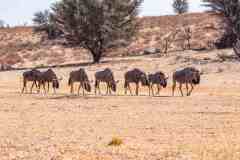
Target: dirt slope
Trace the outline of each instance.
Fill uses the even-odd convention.
[[[112,51],[106,55],[111,56],[121,56],[138,55],[142,53],[144,49],[153,47],[162,49],[161,48],[163,44],[163,39],[165,35],[184,25],[190,26],[193,33],[193,38],[191,42],[192,48],[196,49],[203,48],[208,48],[211,43],[216,41],[220,37],[223,26],[220,25],[221,19],[219,16],[211,13],[192,13],[190,14],[185,14],[181,16],[172,16],[150,17],[146,17],[140,18],[141,26],[140,24],[141,29],[135,41],[127,48],[122,48]],[[33,31],[31,27],[16,27],[18,28],[4,29],[0,29],[0,63],[4,63],[12,65],[16,67],[30,67],[48,65],[71,63],[88,61],[92,58],[87,53],[87,51],[76,48],[65,48],[62,46],[58,45],[54,42],[42,41],[42,35],[33,34]],[[178,42],[174,42],[170,50],[173,51],[180,50]]]

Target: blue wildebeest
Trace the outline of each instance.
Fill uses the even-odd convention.
[[[73,95],[74,91],[74,83],[76,82],[80,82],[78,89],[78,95],[80,94],[80,90],[82,87],[82,94],[85,95],[85,89],[87,92],[91,92],[91,87],[90,82],[88,76],[86,72],[83,68],[80,68],[80,69],[76,71],[72,71],[70,74],[69,81],[68,80],[68,85],[71,86],[71,91],[70,91]]]
[[[116,92],[117,88],[117,85],[118,81],[115,81],[114,75],[111,69],[107,68],[105,70],[101,71],[95,73],[95,94],[97,94],[97,89],[99,92],[99,94],[101,94],[100,85],[101,82],[103,82],[107,84],[107,93],[105,94],[111,94],[111,91]]]
[[[179,89],[181,93],[182,96],[185,96],[183,95],[182,86],[184,84],[186,84],[187,94],[187,96],[190,96],[194,88],[194,85],[196,85],[200,84],[200,75],[201,75],[199,71],[195,68],[191,67],[188,67],[176,72],[173,75],[173,82],[172,93],[173,97],[174,95],[175,90],[177,81],[180,85],[179,84]],[[189,83],[191,85],[191,89],[189,92]]]
[[[42,85],[45,93],[46,93],[46,86],[45,88],[46,83],[48,84],[48,88],[47,92],[49,92],[50,84],[51,83],[52,83],[52,87],[55,94],[56,93],[56,89],[59,89],[60,85],[59,80],[60,80],[62,79],[58,79],[57,75],[55,73],[52,69],[48,69],[47,71],[41,72],[39,82],[39,89],[40,91]]]
[[[22,93],[27,92],[27,82],[33,82],[31,88],[30,93],[32,93],[32,91],[35,84],[36,88],[38,88],[39,84],[40,76],[41,78],[41,73],[40,71],[36,69],[32,69],[32,70],[24,72],[23,75],[23,84]]]
[[[139,87],[140,81],[143,86],[149,86],[149,83],[148,78],[145,72],[144,72],[139,69],[133,69],[133,70],[126,72],[124,76],[125,80],[124,86],[125,90],[125,95],[126,95],[128,90],[129,90],[131,95],[132,95],[131,86],[130,88],[130,83],[135,83],[136,85],[136,89],[135,94],[138,95],[139,93]]]
[[[167,87],[167,81],[168,77],[166,77],[164,73],[160,71],[153,74],[149,74],[148,76],[149,84],[149,95],[151,95],[151,92],[154,97],[154,90],[153,88],[155,84],[157,87],[157,93],[159,96],[160,92],[160,91],[162,87],[165,88]]]

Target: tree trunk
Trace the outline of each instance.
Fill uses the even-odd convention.
[[[102,56],[102,52],[97,52],[99,53],[92,53],[93,58],[93,62],[94,64],[99,63]]]

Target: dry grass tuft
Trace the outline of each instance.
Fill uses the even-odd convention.
[[[119,138],[115,137],[109,142],[108,146],[119,146],[123,144],[123,140]]]

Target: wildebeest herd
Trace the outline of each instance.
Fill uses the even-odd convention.
[[[155,73],[147,75],[144,71],[136,68],[125,73],[124,76],[124,83],[125,95],[127,95],[129,90],[131,95],[133,95],[130,84],[132,83],[136,84],[135,95],[139,95],[139,91],[140,83],[144,86],[148,87],[149,91],[149,96],[154,95],[155,97],[154,86],[158,87],[157,88],[157,93],[159,96],[161,88],[167,88],[167,82],[168,78],[163,72],[159,71]],[[36,69],[32,69],[23,73],[23,84],[22,93],[27,93],[27,82],[32,82],[30,92],[32,93],[34,86],[37,88],[38,93],[40,93],[42,87],[45,93],[49,92],[50,85],[51,83],[55,94],[57,89],[61,87],[59,81],[63,79],[58,77],[51,68],[46,71],[42,72]],[[179,84],[179,89],[182,96],[184,96],[182,89],[182,87],[185,83],[187,91],[187,96],[190,96],[194,88],[194,86],[200,84],[200,78],[201,74],[200,74],[199,70],[193,67],[188,67],[181,70],[174,72],[172,77],[173,81],[172,92],[172,96],[174,96],[175,89],[178,82]],[[100,71],[95,73],[95,80],[94,84],[95,94],[101,94],[100,83],[105,83],[107,87],[106,95],[111,95],[112,93],[117,91],[117,83],[120,81],[116,81],[112,70],[108,68],[104,69],[106,70]],[[82,88],[82,94],[85,95],[85,91],[91,92],[91,82],[85,69],[81,68],[78,70],[72,71],[69,76],[68,84],[70,87],[70,93],[73,94],[74,92],[74,83],[76,82],[80,83],[78,89],[78,95],[80,95],[80,91]],[[46,83],[48,87],[46,91],[46,89]],[[189,84],[191,88],[189,91]]]

